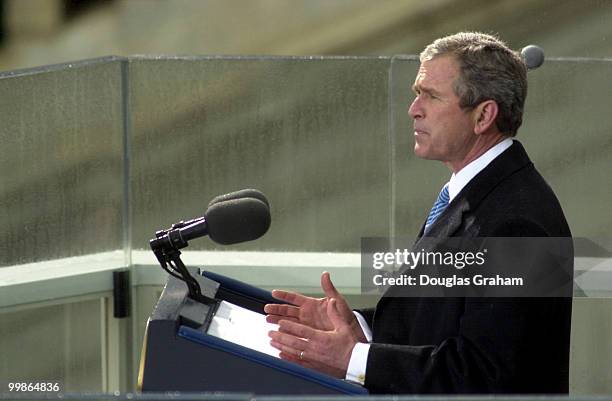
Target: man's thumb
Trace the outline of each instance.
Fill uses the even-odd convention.
[[[331,279],[329,272],[323,272],[322,276],[321,277],[321,288],[322,288],[324,292],[326,297],[331,298],[337,297],[339,294],[332,282]]]

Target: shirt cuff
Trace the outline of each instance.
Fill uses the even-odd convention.
[[[359,313],[355,311],[353,311],[354,315],[355,315],[368,342],[372,342],[372,332],[364,317]]]
[[[346,375],[346,380],[358,383],[364,386],[365,380],[366,368],[368,355],[371,344],[361,343],[356,343],[353,349],[349,363]]]

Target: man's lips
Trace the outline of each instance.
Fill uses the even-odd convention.
[[[415,128],[414,130],[414,134],[417,135],[426,135],[429,134],[425,131],[424,130]]]

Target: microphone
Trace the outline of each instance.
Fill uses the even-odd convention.
[[[226,245],[248,241],[256,239],[264,235],[267,231],[271,223],[271,219],[269,206],[258,198],[244,197],[246,198],[232,199],[216,203],[209,207],[205,214],[205,219],[208,223],[208,233],[210,238],[214,241],[220,244]]]
[[[187,241],[207,235],[214,241],[220,244],[227,245],[253,240],[259,238],[267,232],[271,222],[269,206],[260,199],[252,197],[241,197],[217,201],[209,206],[203,217],[175,224],[170,229],[157,232],[155,239],[150,240],[150,246],[154,252],[167,247],[179,249],[188,246]],[[256,191],[254,190],[242,190],[246,191]],[[242,192],[238,191],[232,194]]]
[[[266,197],[263,193],[258,190],[254,189],[243,189],[238,191],[237,191],[215,197],[209,202],[208,207],[210,207],[215,204],[221,202],[229,200],[244,198],[254,198],[262,201],[265,205],[269,207],[269,203]]]

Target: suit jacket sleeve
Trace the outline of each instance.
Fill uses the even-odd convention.
[[[475,299],[466,303],[459,334],[445,339],[440,343],[420,346],[375,343],[371,345],[366,371],[365,386],[373,393],[491,393],[526,392],[521,388],[530,389],[529,383],[535,380],[555,380],[547,377],[546,364],[556,364],[560,357],[548,350],[568,348],[569,338],[555,330],[568,324],[564,315],[571,306],[571,299],[494,299]],[[555,328],[548,331],[549,337],[540,330],[545,324]],[[557,392],[566,392],[560,387]]]

